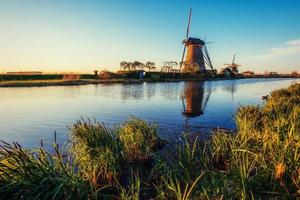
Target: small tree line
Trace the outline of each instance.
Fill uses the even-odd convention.
[[[156,66],[154,62],[147,61],[149,62],[144,63],[137,61],[132,62],[122,61],[120,64],[120,66],[121,70],[128,71],[145,70],[150,71],[148,72],[156,70]],[[161,72],[175,72],[180,71],[174,67],[177,67],[178,65],[179,64],[175,61],[167,61],[165,62],[164,62],[162,67],[161,68]]]
[[[125,71],[135,71],[139,69],[139,70],[143,70],[146,69],[150,72],[151,70],[155,70],[156,69],[155,64],[156,63],[152,62],[148,61],[149,62],[144,63],[137,61],[132,62],[122,61],[120,64],[120,68]]]

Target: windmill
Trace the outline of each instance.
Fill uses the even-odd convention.
[[[186,36],[182,43],[184,46],[182,57],[180,65],[180,71],[187,72],[203,72],[207,70],[206,67],[207,65],[212,71],[213,69],[212,63],[211,61],[206,44],[209,44],[204,41],[198,38],[189,37],[190,28],[192,13],[192,9],[190,9],[187,29]],[[184,60],[186,49],[187,47],[187,53],[185,61]]]
[[[227,68],[230,68],[232,73],[234,74],[238,74],[238,67],[243,66],[239,64],[237,64],[235,63],[235,59],[236,55],[234,53],[233,57],[232,62],[231,64],[223,64],[227,66]]]

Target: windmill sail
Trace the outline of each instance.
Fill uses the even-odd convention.
[[[189,16],[188,20],[188,24],[187,28],[186,37],[184,38],[188,38],[190,29],[190,25],[192,13],[192,9],[190,8]],[[181,61],[180,66],[180,70],[181,70],[185,54],[186,49],[186,45],[184,45],[184,48]]]
[[[207,65],[213,70],[213,67],[210,56],[209,55],[206,44],[206,42],[203,49],[204,50],[204,54],[206,61]]]

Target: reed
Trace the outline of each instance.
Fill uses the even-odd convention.
[[[94,187],[86,181],[77,176],[77,170],[71,162],[72,158],[64,154],[55,142],[54,147],[55,153],[51,154],[42,147],[36,151],[31,151],[25,150],[17,143],[10,144],[3,142],[0,148],[0,198],[3,199],[78,199],[85,199],[92,198],[95,193]]]

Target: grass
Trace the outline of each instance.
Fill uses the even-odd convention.
[[[70,161],[70,157],[64,155],[57,145],[54,145],[55,155],[51,154],[42,147],[36,151],[26,151],[17,143],[12,144],[3,143],[0,148],[1,155],[0,170],[0,198],[3,199],[77,199],[75,198],[84,199],[92,198],[96,193],[91,184],[78,176],[77,177],[75,165]]]
[[[287,198],[294,198],[299,197],[300,193],[300,103],[300,84],[291,85],[288,89],[283,89],[272,92],[270,97],[263,107],[248,106],[239,108],[236,116],[237,128],[237,133],[233,135],[229,135],[221,133],[216,133],[213,137],[213,150],[216,156],[216,160],[229,163],[228,172],[239,181],[236,187],[240,188],[240,196],[245,199],[250,196],[261,198],[264,196],[277,196]]]
[[[98,79],[82,79],[68,80],[61,79],[57,80],[26,80],[6,81],[0,81],[0,87],[30,87],[49,86],[63,86],[82,85],[93,84],[112,83],[141,83],[141,81],[140,80],[136,80],[116,79],[102,80]]]
[[[165,148],[160,151],[164,144],[157,134],[157,125],[137,118],[131,118],[123,123],[111,128],[95,121],[81,120],[70,127],[70,142],[63,148],[59,148],[55,141],[53,146],[55,154],[49,153],[42,146],[37,150],[25,150],[18,143],[8,144],[3,142],[0,148],[0,198],[13,199],[120,199],[124,200],[155,199],[165,200],[170,199],[184,200],[191,199],[295,199],[300,198],[300,84],[295,84],[286,89],[277,90],[273,92],[263,106],[250,106],[240,107],[236,114],[236,121],[237,129],[235,133],[230,133],[219,130],[215,131],[209,141],[203,141],[186,136],[184,141],[171,148]]]
[[[122,127],[118,129],[117,134],[119,139],[122,146],[124,156],[126,160],[130,161],[141,160],[141,161],[146,160],[150,158],[153,151],[158,143],[157,127],[156,124],[149,124],[141,119],[133,118],[126,122]]]

